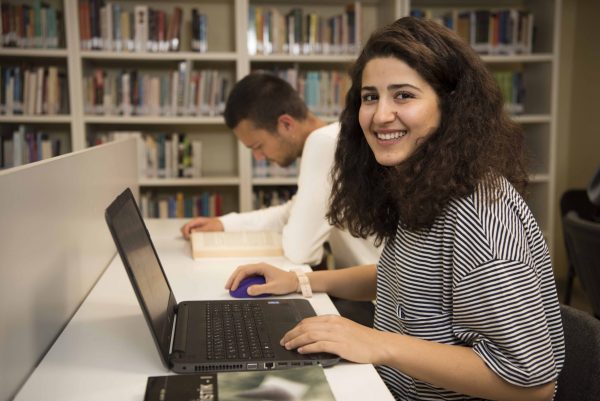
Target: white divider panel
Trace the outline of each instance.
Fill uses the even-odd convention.
[[[124,188],[130,187],[139,200],[136,142],[133,138],[95,147],[47,160],[0,172],[0,400],[10,399],[26,379],[68,322],[116,253],[114,245],[104,219],[104,209]]]

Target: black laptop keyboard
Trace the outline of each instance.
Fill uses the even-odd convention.
[[[262,311],[259,305],[240,301],[209,303],[207,307],[207,354],[209,360],[241,359],[275,358]]]

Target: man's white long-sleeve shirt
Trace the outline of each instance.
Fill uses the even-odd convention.
[[[232,213],[219,217],[226,231],[247,231],[270,230],[281,232],[284,252],[287,258],[296,263],[316,264],[320,262],[323,256],[323,245],[326,240],[330,242],[337,266],[344,267],[353,265],[377,263],[381,250],[373,246],[372,241],[354,238],[346,231],[339,230],[328,223],[326,218],[331,190],[330,172],[333,164],[338,135],[340,127],[339,123],[333,123],[313,131],[307,138],[303,148],[298,177],[298,188],[296,194],[285,204],[245,213]]]

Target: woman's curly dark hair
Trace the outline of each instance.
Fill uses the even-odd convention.
[[[348,229],[351,234],[358,237],[375,236],[377,243],[393,238],[399,225],[411,230],[428,229],[450,200],[459,198],[472,194],[476,186],[484,180],[493,186],[493,180],[486,180],[492,176],[504,176],[519,192],[524,193],[528,181],[522,130],[505,112],[503,99],[499,87],[478,55],[458,36],[436,22],[406,17],[376,31],[372,34],[350,72],[352,84],[346,98],[346,105],[341,117],[341,129],[332,170],[333,186],[327,218],[331,224]],[[358,119],[361,102],[362,73],[369,60],[380,57],[392,57],[402,60],[419,73],[435,91],[438,97],[441,116],[440,125],[416,150],[407,160],[396,166],[386,167],[378,164],[365,138]]]

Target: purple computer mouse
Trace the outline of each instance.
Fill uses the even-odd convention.
[[[272,294],[250,295],[247,292],[248,287],[254,285],[259,284],[263,284],[266,282],[264,276],[254,275],[255,276],[250,276],[243,279],[240,283],[237,289],[233,291],[231,289],[229,292],[232,297],[239,298],[246,298],[267,297]]]

